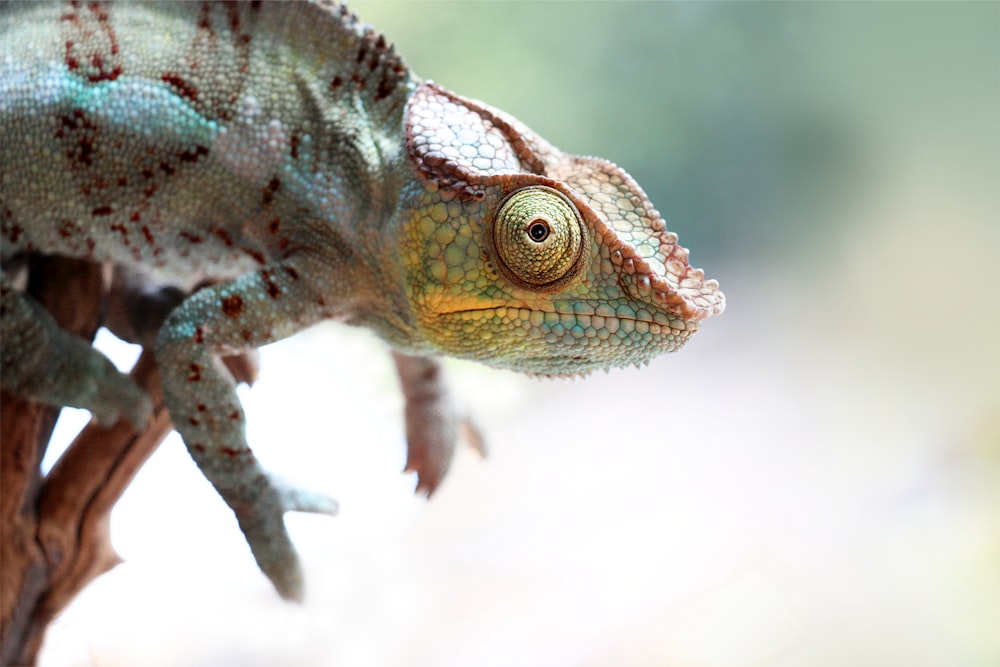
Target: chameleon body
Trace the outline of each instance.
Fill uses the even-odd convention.
[[[507,114],[416,77],[386,41],[343,7],[327,3],[179,3],[115,5],[75,0],[63,3],[0,4],[0,239],[7,269],[32,252],[58,254],[121,265],[177,295],[154,325],[131,324],[137,338],[155,349],[171,419],[200,468],[234,511],[260,566],[286,598],[300,595],[300,571],[282,520],[285,510],[334,512],[333,501],[285,487],[265,473],[246,444],[243,412],[220,356],[261,346],[328,318],[371,328],[391,345],[406,395],[409,466],[419,473],[421,490],[432,491],[447,468],[459,424],[449,407],[435,357],[449,355],[537,375],[568,375],[643,362],[684,345],[702,320],[725,307],[717,284],[689,265],[687,254],[632,177],[608,161],[564,154]],[[149,410],[148,399],[96,350],[56,328],[49,316],[20,292],[8,269],[2,281],[3,387],[43,402],[87,408],[103,422],[125,417],[141,427]],[[143,321],[143,299],[136,299],[130,316]]]

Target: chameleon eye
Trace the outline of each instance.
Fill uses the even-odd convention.
[[[545,242],[550,232],[550,228],[547,220],[540,218],[532,221],[528,226],[527,231],[529,238],[537,243]]]
[[[493,243],[505,275],[530,287],[558,287],[577,273],[572,270],[579,268],[585,237],[582,221],[576,207],[561,193],[545,186],[532,186],[513,192],[503,203],[495,219],[493,229]]]

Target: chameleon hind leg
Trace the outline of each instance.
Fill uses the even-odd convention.
[[[207,287],[186,298],[170,315],[157,336],[156,353],[162,376],[166,403],[174,423],[198,466],[234,512],[261,570],[271,579],[282,598],[302,599],[302,576],[297,554],[284,525],[283,516],[287,510],[334,514],[338,504],[328,497],[296,490],[273,478],[264,470],[246,442],[244,413],[235,391],[235,382],[220,360],[221,355],[259,346],[284,338],[322,318],[321,308],[317,308],[317,294],[299,275],[309,275],[305,268],[287,264],[270,266],[228,282]]]

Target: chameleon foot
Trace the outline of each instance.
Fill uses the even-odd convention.
[[[79,406],[90,410],[98,424],[103,427],[109,427],[124,418],[138,431],[144,428],[153,410],[152,402],[147,394],[128,376],[120,373],[112,367],[113,373],[109,372],[105,377],[100,388],[94,395],[94,400],[88,405]]]
[[[4,388],[44,404],[59,406],[69,406],[90,410],[100,425],[109,426],[124,416],[138,429],[143,427],[152,412],[152,404],[148,396],[131,378],[119,372],[111,362],[86,341],[60,328],[44,308],[15,290],[4,275],[0,289],[0,337],[3,341],[0,379]]]
[[[60,379],[60,384],[51,386],[38,397],[44,402],[88,409],[101,427],[111,426],[122,418],[126,419],[137,429],[142,429],[152,412],[152,402],[143,390],[128,376],[119,372],[109,360],[81,339],[67,334],[57,350],[53,350],[48,361],[49,370]]]
[[[287,600],[302,602],[303,596],[303,578],[299,558],[285,527],[283,516],[285,512],[296,511],[335,515],[339,509],[336,500],[323,495],[294,488],[273,477],[263,475],[257,479],[259,483],[252,502],[229,503],[234,509],[241,529],[261,570],[272,582],[281,597]]]

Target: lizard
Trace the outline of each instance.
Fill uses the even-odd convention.
[[[287,511],[335,513],[335,500],[290,487],[264,471],[246,441],[244,413],[222,357],[277,341],[321,321],[334,320],[373,330],[392,350],[406,401],[407,468],[418,472],[418,491],[431,494],[445,475],[461,425],[445,388],[439,358],[449,356],[538,376],[565,376],[642,363],[683,346],[705,318],[722,312],[726,302],[717,282],[690,264],[688,253],[631,175],[607,160],[563,153],[509,114],[416,76],[387,40],[343,5],[327,1],[214,3],[208,2],[114,4],[71,0],[55,3],[0,4],[0,240],[5,268],[2,285],[2,388],[46,404],[85,408],[102,424],[125,418],[141,429],[150,410],[149,399],[98,350],[66,333],[20,290],[11,267],[34,252],[63,255],[122,266],[154,299],[127,299],[135,337],[155,351],[169,415],[198,467],[233,511],[260,568],[284,598],[300,599],[303,575],[282,518]]]

